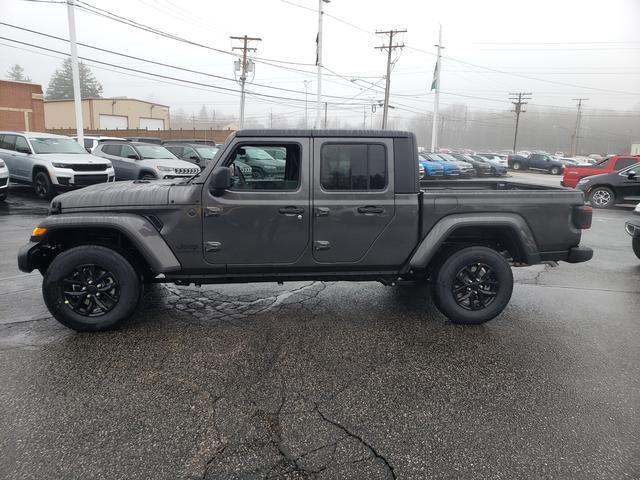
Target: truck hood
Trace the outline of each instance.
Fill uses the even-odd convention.
[[[163,181],[138,181],[114,182],[97,184],[56,196],[52,201],[51,205],[52,211],[62,212],[76,209],[83,210],[110,207],[149,206],[166,205],[169,201],[170,186],[176,182],[171,180]]]
[[[152,159],[146,158],[141,160],[137,161],[137,164],[141,166],[147,166],[151,168],[155,168],[159,166],[163,166],[171,168],[197,168],[197,166],[193,163],[182,160],[176,158],[168,159]]]

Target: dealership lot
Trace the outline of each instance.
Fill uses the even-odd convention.
[[[455,326],[439,315],[422,287],[389,287],[368,283],[306,283],[193,287],[155,286],[146,292],[144,305],[135,320],[114,333],[78,334],[58,325],[45,310],[40,291],[40,275],[19,273],[14,253],[46,212],[46,203],[35,200],[29,190],[12,187],[8,204],[0,206],[0,370],[1,478],[347,478],[519,478],[526,477],[581,478],[639,477],[638,408],[640,401],[640,326],[640,261],[635,257],[623,227],[631,209],[624,207],[594,212],[593,228],[584,232],[583,243],[595,249],[594,260],[583,264],[513,269],[517,282],[510,305],[500,317],[480,327]],[[512,179],[558,186],[559,176],[518,172]]]

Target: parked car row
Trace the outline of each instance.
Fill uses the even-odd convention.
[[[502,176],[507,174],[507,168],[499,163],[479,155],[473,155],[453,153],[431,153],[423,152],[419,154],[418,162],[420,166],[421,180],[444,178],[452,179],[457,178],[487,177],[492,176]]]
[[[76,138],[39,132],[0,132],[0,201],[6,199],[9,181],[32,186],[37,196],[43,199],[50,199],[59,192],[94,184],[119,180],[146,179],[168,179],[193,176],[202,170],[218,151],[213,142],[168,140],[164,146],[157,143],[133,141],[123,138],[96,136],[85,136],[83,146],[78,143]]]

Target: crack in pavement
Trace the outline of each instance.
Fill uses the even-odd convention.
[[[348,429],[338,422],[334,420],[327,417],[320,409],[318,405],[316,405],[316,410],[323,420],[335,426],[345,432],[349,436],[355,439],[361,443],[371,451],[375,458],[380,459],[388,470],[391,476],[395,480],[397,477],[393,467],[384,456],[380,455],[374,447],[363,439],[362,437],[352,432]]]

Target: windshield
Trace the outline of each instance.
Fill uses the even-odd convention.
[[[196,147],[197,152],[201,155],[204,159],[209,160],[213,159],[218,150],[218,148],[212,147]]]
[[[86,150],[74,140],[70,138],[31,138],[30,141],[35,153],[40,154],[87,154]]]
[[[141,155],[143,159],[173,159],[177,158],[168,150],[165,147],[157,145],[136,145],[136,148]]]

